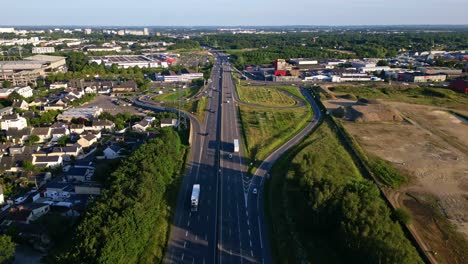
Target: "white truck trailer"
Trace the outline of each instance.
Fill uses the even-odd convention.
[[[234,152],[239,152],[239,140],[238,139],[234,139]]]
[[[194,184],[193,187],[191,197],[191,211],[198,211],[199,198],[200,192],[200,185],[198,184]]]

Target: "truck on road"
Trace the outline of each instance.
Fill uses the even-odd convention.
[[[198,211],[199,198],[200,192],[200,184],[194,184],[193,187],[191,197],[191,211]]]
[[[234,139],[234,152],[239,152],[239,140],[238,139]]]

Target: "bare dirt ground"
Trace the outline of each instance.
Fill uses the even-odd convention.
[[[355,137],[366,152],[376,155],[390,162],[399,170],[410,177],[410,183],[396,191],[390,190],[385,192],[392,203],[397,207],[403,205],[409,209],[413,216],[413,221],[409,228],[416,230],[416,236],[425,243],[424,248],[433,255],[438,263],[467,263],[466,257],[468,249],[460,249],[456,234],[446,220],[452,223],[458,231],[468,238],[468,125],[465,120],[459,119],[445,109],[435,107],[393,102],[388,104],[394,107],[406,120],[399,122],[379,122],[365,123],[345,122],[346,129]],[[348,106],[352,104],[352,100],[335,99],[325,102],[326,107],[334,108],[344,105]]]

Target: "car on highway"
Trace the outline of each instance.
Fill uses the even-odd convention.
[[[253,194],[257,194],[258,193],[257,188],[253,188],[252,193]]]

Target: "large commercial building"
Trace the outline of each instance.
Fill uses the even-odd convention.
[[[420,67],[416,69],[419,71],[420,71],[425,74],[437,74],[454,75],[458,75],[462,74],[462,70],[460,69],[456,69],[445,67]]]
[[[446,80],[447,76],[444,74],[425,74],[421,72],[405,72],[403,73],[398,73],[397,77],[398,81],[413,82],[417,83],[432,82],[443,82]]]
[[[38,77],[46,77],[49,73],[56,72],[67,72],[66,63],[66,58],[58,56],[35,55],[30,57],[25,58],[19,61],[0,61],[0,81],[4,81],[6,80],[11,82],[15,85],[26,85],[29,83],[35,83]]]
[[[114,64],[118,65],[121,68],[126,68],[133,67],[137,66],[141,68],[145,67],[148,68],[167,68],[169,63],[148,56],[142,55],[111,55],[109,56],[90,56],[90,62],[95,62],[99,64],[103,63],[107,66],[111,66]]]

